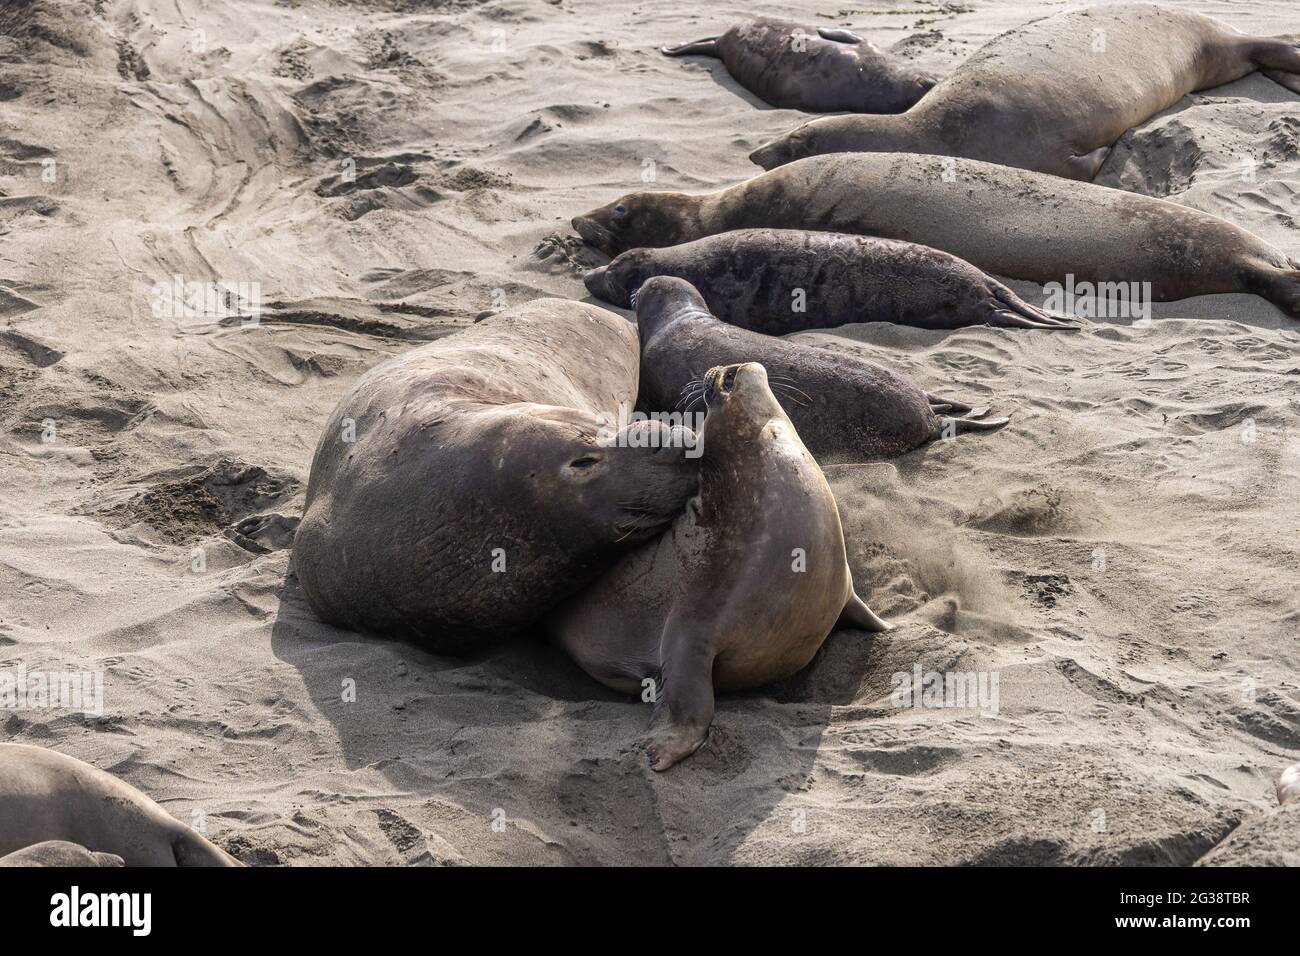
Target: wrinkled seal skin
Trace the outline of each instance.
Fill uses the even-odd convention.
[[[1300,273],[1291,259],[1265,241],[1218,217],[1172,202],[1034,172],[967,159],[892,153],[844,153],[803,159],[716,193],[696,196],[673,192],[633,193],[572,220],[579,235],[611,257],[632,248],[668,246],[743,228],[803,229],[869,235],[913,242],[943,250],[997,276],[1064,284],[1070,274],[1079,282],[1150,282],[1152,299],[1166,301],[1214,293],[1251,293],[1263,296],[1293,317],[1300,317]]]
[[[668,56],[698,55],[720,57],[733,79],[772,106],[815,112],[899,113],[914,105],[936,84],[936,78],[883,51],[870,42],[846,30],[811,27],[789,20],[760,17],[738,23],[719,36],[660,50]]]
[[[638,385],[638,342],[629,322],[603,308],[548,298],[526,304],[379,365],[358,380],[330,417],[316,451],[294,552],[295,570],[311,608],[325,622],[354,630],[407,636],[444,652],[465,652],[523,629],[603,570],[606,564],[671,521],[695,491],[694,464],[661,423],[630,424],[612,445],[601,428],[634,404]]]
[[[642,379],[638,406],[647,411],[664,411],[698,404],[698,397],[687,391],[709,368],[752,361],[764,366],[781,405],[810,452],[822,463],[873,460],[898,456],[947,434],[1001,427],[1008,419],[982,420],[940,417],[936,411],[971,411],[965,403],[930,396],[905,377],[878,364],[852,355],[806,345],[728,325],[711,315],[700,293],[683,279],[658,276],[648,281],[637,294],[636,313],[642,344]]]
[[[550,632],[581,667],[597,680],[619,691],[641,693],[644,679],[654,680],[655,702],[649,732],[642,742],[654,770],[664,770],[693,753],[705,740],[714,713],[714,692],[750,688],[778,680],[802,669],[837,626],[879,631],[889,628],[855,595],[836,504],[823,474],[771,392],[762,365],[750,363],[711,370],[707,378],[708,416],[704,427],[700,495],[665,535],[626,557],[551,619]]]
[[[583,277],[590,293],[626,309],[634,292],[653,275],[682,277],[700,291],[714,316],[739,328],[774,335],[860,322],[888,322],[928,329],[949,329],[982,324],[1021,328],[1068,329],[1076,327],[1028,304],[1007,287],[954,255],[914,243],[837,233],[773,229],[736,230],[666,248],[633,248]]]
[[[100,868],[121,867],[125,864],[122,858],[113,854],[93,852],[80,845],[64,841],[51,840],[42,842],[0,857],[0,867],[85,867]]]
[[[752,152],[750,159],[767,170],[812,155],[849,151],[890,151],[960,156],[1024,168],[1080,180],[1092,180],[1119,136],[1193,92],[1231,82],[1259,69],[1294,91],[1300,91],[1300,35],[1255,38],[1202,15],[1149,4],[1089,7],[1034,21],[992,40],[935,87],[912,110],[897,116],[827,118],[812,121]]]
[[[243,865],[198,833],[176,820],[146,795],[113,776],[79,760],[45,748],[15,744],[0,744],[0,857],[15,853],[49,841],[61,841],[93,849],[95,857],[116,856],[128,866],[239,866]],[[53,858],[56,851],[49,847],[39,852]],[[97,863],[78,863],[74,865],[112,865],[111,860]]]

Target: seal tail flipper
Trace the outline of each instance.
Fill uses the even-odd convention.
[[[1028,303],[1015,294],[1009,287],[991,280],[993,294],[997,304],[1004,308],[994,308],[988,324],[1003,327],[1062,330],[1079,330],[1080,326],[1062,317],[1051,314]]]
[[[851,592],[849,599],[834,626],[833,630],[848,629],[862,630],[875,633],[887,631],[892,629],[892,625],[875,614],[855,592]]]
[[[719,37],[715,36],[690,42],[674,47],[661,47],[661,53],[668,56],[700,55],[704,56],[721,57],[716,44]]]
[[[971,406],[954,399],[945,398],[927,393],[925,393],[932,410],[937,413],[941,411],[965,415],[973,410]]]
[[[245,865],[205,838],[186,827],[182,826],[171,844],[177,867],[241,867]]]
[[[1300,94],[1300,73],[1292,73],[1267,69],[1262,71],[1265,76],[1287,89],[1295,93]]]
[[[996,431],[1010,423],[1009,417],[995,418],[946,417],[941,419],[934,435],[934,439],[954,437],[959,434],[970,432],[981,432]]]
[[[1275,268],[1270,267],[1262,271],[1247,284],[1248,289],[1265,298],[1293,318],[1300,319],[1300,270]]]
[[[825,40],[849,44],[860,44],[865,41],[862,37],[846,29],[838,28],[823,28],[817,30],[818,34]]]

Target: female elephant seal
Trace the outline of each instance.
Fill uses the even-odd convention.
[[[642,342],[642,380],[638,406],[648,411],[664,411],[686,403],[688,411],[702,395],[701,375],[707,368],[753,361],[762,364],[802,442],[820,462],[862,461],[897,456],[939,438],[969,431],[998,429],[1009,421],[1004,418],[984,421],[943,417],[935,413],[971,411],[969,405],[928,395],[908,379],[880,365],[855,356],[756,333],[721,322],[710,313],[698,290],[682,279],[662,276],[650,279],[636,295],[636,314]]]
[[[39,843],[0,857],[0,867],[49,867],[106,868],[121,867],[125,865],[123,859],[117,855],[90,851],[83,846],[65,841],[52,840]]]
[[[1248,36],[1203,15],[1147,4],[1126,4],[1085,8],[1037,20],[994,39],[955,70],[906,113],[894,116],[847,116],[815,120],[754,151],[750,159],[767,170],[803,157],[833,152],[888,151],[963,156],[1084,180],[1093,179],[1115,141],[1126,131],[1173,105],[1187,93],[1228,83],[1258,69],[1285,71],[1291,75],[1269,73],[1294,91],[1300,88],[1300,44],[1296,35],[1271,38]]]
[[[1294,317],[1300,317],[1300,271],[1285,254],[1243,229],[1209,214],[1168,201],[975,160],[896,153],[843,153],[804,159],[711,194],[696,196],[670,192],[634,193],[572,220],[578,234],[610,256],[641,246],[669,246],[733,230],[752,228],[791,228],[870,235],[922,244],[946,251],[996,275],[1039,282],[1151,283],[1139,292],[1158,302],[1214,293],[1245,292],[1263,296]]]
[[[759,17],[736,24],[721,35],[661,50],[668,56],[699,55],[721,58],[732,78],[772,106],[815,112],[899,113],[916,103],[935,85],[936,78],[887,53],[848,30],[809,27],[789,20]]]
[[[880,632],[888,627],[855,595],[836,504],[824,476],[770,390],[762,365],[749,363],[710,370],[705,379],[706,416],[699,496],[666,534],[620,561],[599,581],[560,610],[550,621],[551,633],[581,667],[599,681],[619,691],[640,693],[653,686],[654,711],[645,745],[653,770],[664,770],[690,755],[704,742],[714,713],[714,692],[748,688],[778,680],[805,667],[833,629],[844,626]]]
[[[95,849],[95,856],[116,855],[128,866],[242,866],[239,862],[192,829],[173,818],[154,801],[126,783],[82,761],[44,748],[15,744],[0,744],[0,857],[49,841],[64,841]]]
[[[913,243],[838,233],[773,229],[745,229],[668,247],[631,249],[583,277],[589,292],[620,307],[629,308],[632,293],[653,275],[682,277],[700,290],[712,313],[726,323],[772,336],[857,322],[888,322],[928,329],[951,329],[979,324],[1028,329],[1072,329],[1076,326],[1028,304],[1007,287],[954,255]]]
[[[444,651],[463,651],[525,627],[597,575],[612,560],[670,522],[694,492],[696,479],[686,437],[657,422],[635,422],[613,436],[606,433],[620,406],[633,407],[638,385],[638,345],[635,330],[622,317],[594,306],[546,298],[526,304],[379,365],[360,378],[336,408],[317,447],[294,549],[295,570],[310,606],[325,622],[356,630],[409,635]]]

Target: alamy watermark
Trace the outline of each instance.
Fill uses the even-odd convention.
[[[617,415],[601,414],[595,443],[603,447],[684,447],[686,458],[699,458],[703,452],[701,431],[706,416],[706,412],[659,412],[645,413],[632,409],[625,403],[620,403]],[[667,427],[657,429],[629,429],[628,425],[656,421]]]
[[[911,672],[897,672],[892,675],[893,689],[890,696],[891,705],[897,708],[934,709],[941,708],[975,710],[983,716],[996,716],[999,709],[999,674],[995,671],[947,672],[923,671],[920,664],[916,664]]]
[[[262,307],[261,287],[258,281],[238,281],[216,280],[189,281],[179,274],[174,274],[168,282],[155,283],[150,292],[152,314],[158,319],[175,321],[183,326],[206,326],[237,318],[241,327],[255,326],[259,323]]]
[[[1150,324],[1152,295],[1150,282],[1076,282],[1074,274],[1067,274],[1065,283],[1051,282],[1044,285],[1044,308],[1049,311],[1087,318],[1128,318],[1143,326]]]
[[[104,712],[104,670],[60,671],[28,670],[24,664],[14,668],[0,670],[0,710],[61,710],[80,711],[89,716],[101,717]]]

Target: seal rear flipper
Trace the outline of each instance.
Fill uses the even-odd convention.
[[[661,53],[668,56],[700,55],[721,58],[717,46],[717,36],[689,42],[675,47],[661,47]]]
[[[1064,318],[1045,311],[1030,304],[1014,293],[1009,287],[990,279],[994,301],[988,324],[1003,327],[1076,331],[1080,329],[1079,325]]]
[[[825,40],[849,44],[860,44],[865,41],[862,37],[846,29],[838,28],[818,28],[817,32]]]
[[[983,418],[957,417],[945,417],[940,420],[933,439],[951,438],[966,432],[980,432],[995,431],[1007,425],[1010,421],[1009,417],[991,419]]]
[[[875,614],[855,592],[851,592],[849,599],[832,630],[851,629],[861,630],[875,633],[887,631],[892,629],[892,625]]]
[[[1248,278],[1244,284],[1247,289],[1265,298],[1293,318],[1300,319],[1300,270],[1268,267]]]
[[[245,865],[200,835],[182,825],[182,829],[176,835],[172,842],[172,850],[177,867],[241,867]]]
[[[1263,70],[1262,73],[1267,77],[1290,91],[1300,94],[1300,73],[1292,73],[1275,70]]]

